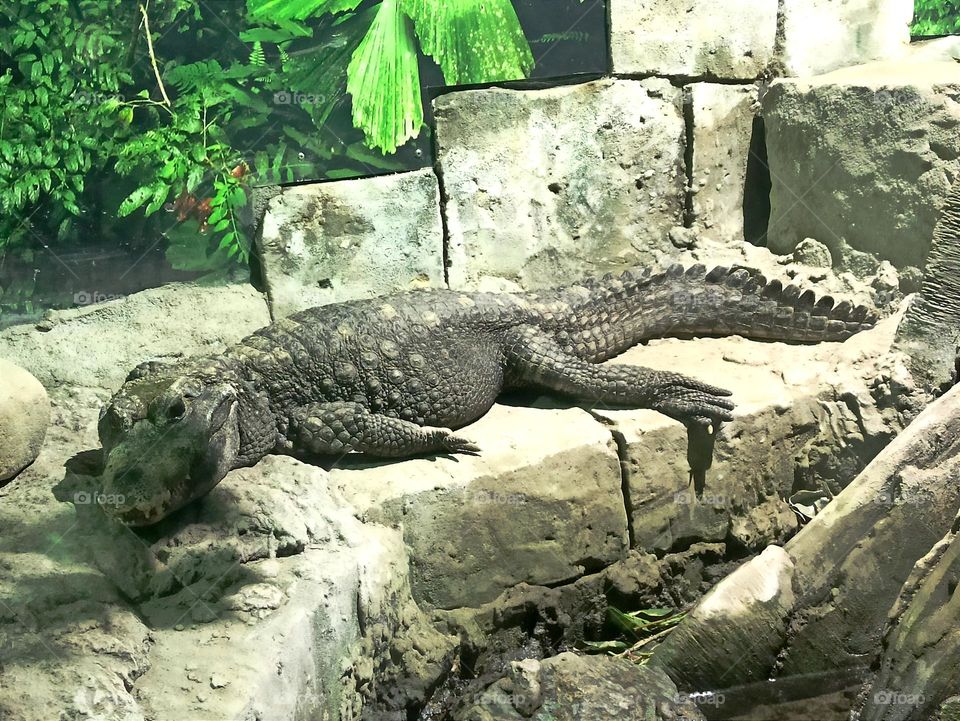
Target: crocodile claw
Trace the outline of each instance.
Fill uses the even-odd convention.
[[[443,437],[442,444],[444,449],[452,453],[464,453],[475,454],[480,452],[481,448],[469,440],[451,433]]]

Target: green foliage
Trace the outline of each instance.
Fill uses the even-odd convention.
[[[533,56],[510,0],[400,0],[404,11],[413,19],[423,50],[440,64],[446,82],[451,85],[489,82],[527,77],[534,66]]]
[[[248,258],[250,243],[243,221],[252,184],[291,182],[321,161],[328,165],[327,177],[347,177],[377,169],[394,170],[404,166],[386,157],[422,131],[424,121],[418,65],[420,50],[437,60],[448,83],[473,83],[525,77],[533,67],[532,55],[509,0],[249,0],[245,3],[198,4],[185,0],[115,3],[104,0],[0,0],[5,21],[0,28],[0,216],[0,254],[9,246],[27,248],[37,234],[49,237],[53,228],[66,243],[89,216],[109,217],[118,235],[165,236],[168,259],[175,269],[208,270]],[[327,131],[333,121],[347,125],[337,133]]]
[[[352,58],[347,73],[347,90],[353,97],[353,119],[356,126],[363,128],[371,145],[380,148],[386,153],[394,153],[397,147],[418,134],[423,121],[418,62],[415,40],[410,22],[400,10],[399,0],[383,0],[374,21]]]
[[[585,650],[592,652],[621,656],[637,663],[644,663],[653,654],[643,649],[654,642],[660,640],[682,621],[686,617],[686,613],[668,609],[649,608],[630,612],[625,612],[613,607],[608,607],[607,616],[611,626],[615,629],[617,637],[612,639],[584,642]]]
[[[0,247],[25,242],[32,228],[26,219],[43,201],[53,226],[64,236],[69,230],[71,216],[80,215],[79,197],[84,191],[87,174],[105,168],[111,151],[129,135],[129,116],[119,112],[115,94],[132,79],[123,62],[120,33],[111,18],[125,14],[106,4],[85,0],[69,3],[65,0],[44,0],[34,3],[0,1],[0,11],[6,20],[0,27],[0,67],[6,68],[0,78]]]
[[[918,36],[927,35],[938,35],[960,33],[960,0],[916,0],[914,20],[911,30],[913,34]]]

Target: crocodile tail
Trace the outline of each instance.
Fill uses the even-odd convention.
[[[873,309],[846,301],[836,302],[829,294],[819,297],[811,290],[804,290],[777,280],[768,281],[759,271],[744,267],[717,267],[709,271],[702,264],[686,268],[677,264],[660,273],[628,271],[619,276],[610,276],[585,284],[591,298],[586,307],[581,306],[579,314],[583,334],[595,339],[604,356],[614,355],[644,340],[661,337],[717,336],[738,335],[753,339],[801,342],[839,341],[875,325],[878,316]]]

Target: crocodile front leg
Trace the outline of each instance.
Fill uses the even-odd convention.
[[[535,326],[521,326],[512,330],[507,338],[506,353],[512,378],[521,383],[561,393],[585,401],[656,410],[687,425],[694,424],[711,432],[720,422],[732,419],[733,402],[728,399],[730,392],[680,374],[631,365],[598,365],[587,362],[566,351],[552,338]]]
[[[422,427],[408,421],[373,413],[360,404],[349,402],[312,403],[297,409],[290,415],[288,437],[293,449],[320,455],[338,455],[356,451],[382,457],[403,457],[432,452],[454,453],[459,452],[477,452],[479,448],[469,441],[456,435],[446,428]]]

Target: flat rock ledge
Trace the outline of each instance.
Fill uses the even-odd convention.
[[[687,482],[684,428],[649,412],[566,407],[545,399],[530,403],[509,399],[462,432],[483,447],[481,456],[437,457],[382,464],[352,457],[327,470],[286,457],[268,457],[254,467],[233,472],[205,498],[149,529],[136,532],[110,524],[91,500],[98,490],[96,480],[96,421],[100,407],[129,368],[144,360],[180,349],[211,352],[267,315],[262,297],[244,290],[183,286],[61,316],[51,331],[15,327],[0,334],[0,356],[19,358],[49,353],[40,369],[50,388],[53,419],[37,460],[0,492],[0,715],[7,721],[45,721],[64,710],[73,717],[155,721],[276,718],[353,718],[374,699],[399,713],[421,703],[448,665],[456,640],[430,625],[423,612],[435,608],[479,607],[521,583],[559,586],[608,567],[638,550],[686,551],[694,540],[713,539],[715,548],[760,549],[770,540],[787,539],[795,529],[784,501],[799,467],[812,481],[843,476],[843,464],[884,444],[902,421],[890,391],[900,381],[889,348],[895,318],[843,344],[806,348],[729,339],[653,343],[616,360],[684,370],[734,390],[742,413],[717,440],[715,461],[700,495]],[[227,309],[240,298],[250,310],[242,325],[222,322],[200,343],[204,325],[160,322],[171,304]],[[116,339],[114,347],[90,358],[87,375],[70,364],[92,348],[95,336]],[[856,452],[846,459],[830,452],[839,439]],[[767,463],[776,471],[762,478],[756,467]],[[151,330],[142,336],[129,333],[130,326]],[[390,684],[401,673],[405,684]]]

